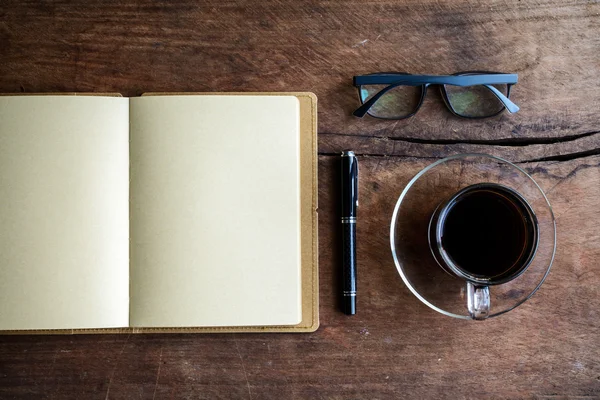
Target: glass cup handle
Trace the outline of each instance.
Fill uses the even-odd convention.
[[[490,300],[489,287],[477,285],[467,281],[467,296],[468,310],[471,317],[476,320],[482,320],[488,317],[490,309]]]

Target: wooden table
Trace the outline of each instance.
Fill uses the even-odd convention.
[[[0,92],[119,92],[131,97],[149,91],[313,91],[319,98],[319,188],[321,327],[315,334],[290,334],[22,336],[0,338],[0,398],[141,399],[166,398],[330,399],[439,398],[600,398],[600,2],[582,0],[316,1],[206,1],[66,1],[4,0],[0,5]],[[394,203],[402,188],[418,170],[440,157],[468,151],[486,152],[508,158],[528,170],[547,192],[558,220],[558,250],[555,265],[544,286],[527,304],[504,316],[481,323],[451,319],[428,309],[409,292],[396,272],[389,249],[388,226]],[[520,80],[511,97],[523,108],[518,114],[477,122],[455,118],[445,110],[439,95],[432,90],[418,115],[406,121],[386,122],[351,117],[358,100],[350,79],[356,74],[392,70],[420,73],[449,73],[465,70],[494,70],[518,73]],[[348,318],[338,311],[337,297],[339,261],[337,153],[346,148],[355,149],[361,160],[361,198],[358,258],[360,269],[359,315]]]

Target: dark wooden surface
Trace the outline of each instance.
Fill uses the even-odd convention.
[[[120,92],[129,97],[148,91],[314,91],[319,97],[319,151],[321,328],[314,334],[35,336],[0,337],[0,398],[128,399],[132,398],[365,399],[410,398],[600,398],[600,29],[600,4],[596,1],[533,0],[445,1],[216,1],[13,1],[0,2],[0,92],[38,92],[75,91]],[[481,323],[453,320],[427,309],[408,291],[397,274],[389,250],[388,225],[395,200],[406,183],[421,168],[440,157],[467,151],[487,152],[511,159],[530,171],[548,193],[558,220],[558,254],[553,270],[539,293],[513,313]],[[357,102],[351,80],[354,74],[394,70],[421,73],[444,73],[479,69],[520,73],[513,95],[522,112],[480,122],[466,121],[450,116],[433,90],[415,118],[395,123],[350,117]],[[359,315],[343,316],[337,309],[338,250],[336,153],[350,147],[361,156],[361,201],[359,233]]]

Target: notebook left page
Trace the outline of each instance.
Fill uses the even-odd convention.
[[[0,101],[0,330],[103,328],[128,326],[129,294],[129,230],[128,207],[129,102],[127,98],[94,96],[4,96]]]

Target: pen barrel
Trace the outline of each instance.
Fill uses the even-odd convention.
[[[342,258],[343,280],[342,284],[343,292],[343,307],[345,314],[352,315],[356,313],[357,270],[356,255],[356,223],[342,222],[342,235],[343,241]]]
[[[342,152],[341,163],[341,213],[342,235],[342,267],[343,309],[346,315],[352,315],[356,313],[357,268],[356,255],[356,223],[358,200],[358,165],[356,155],[351,151]]]

